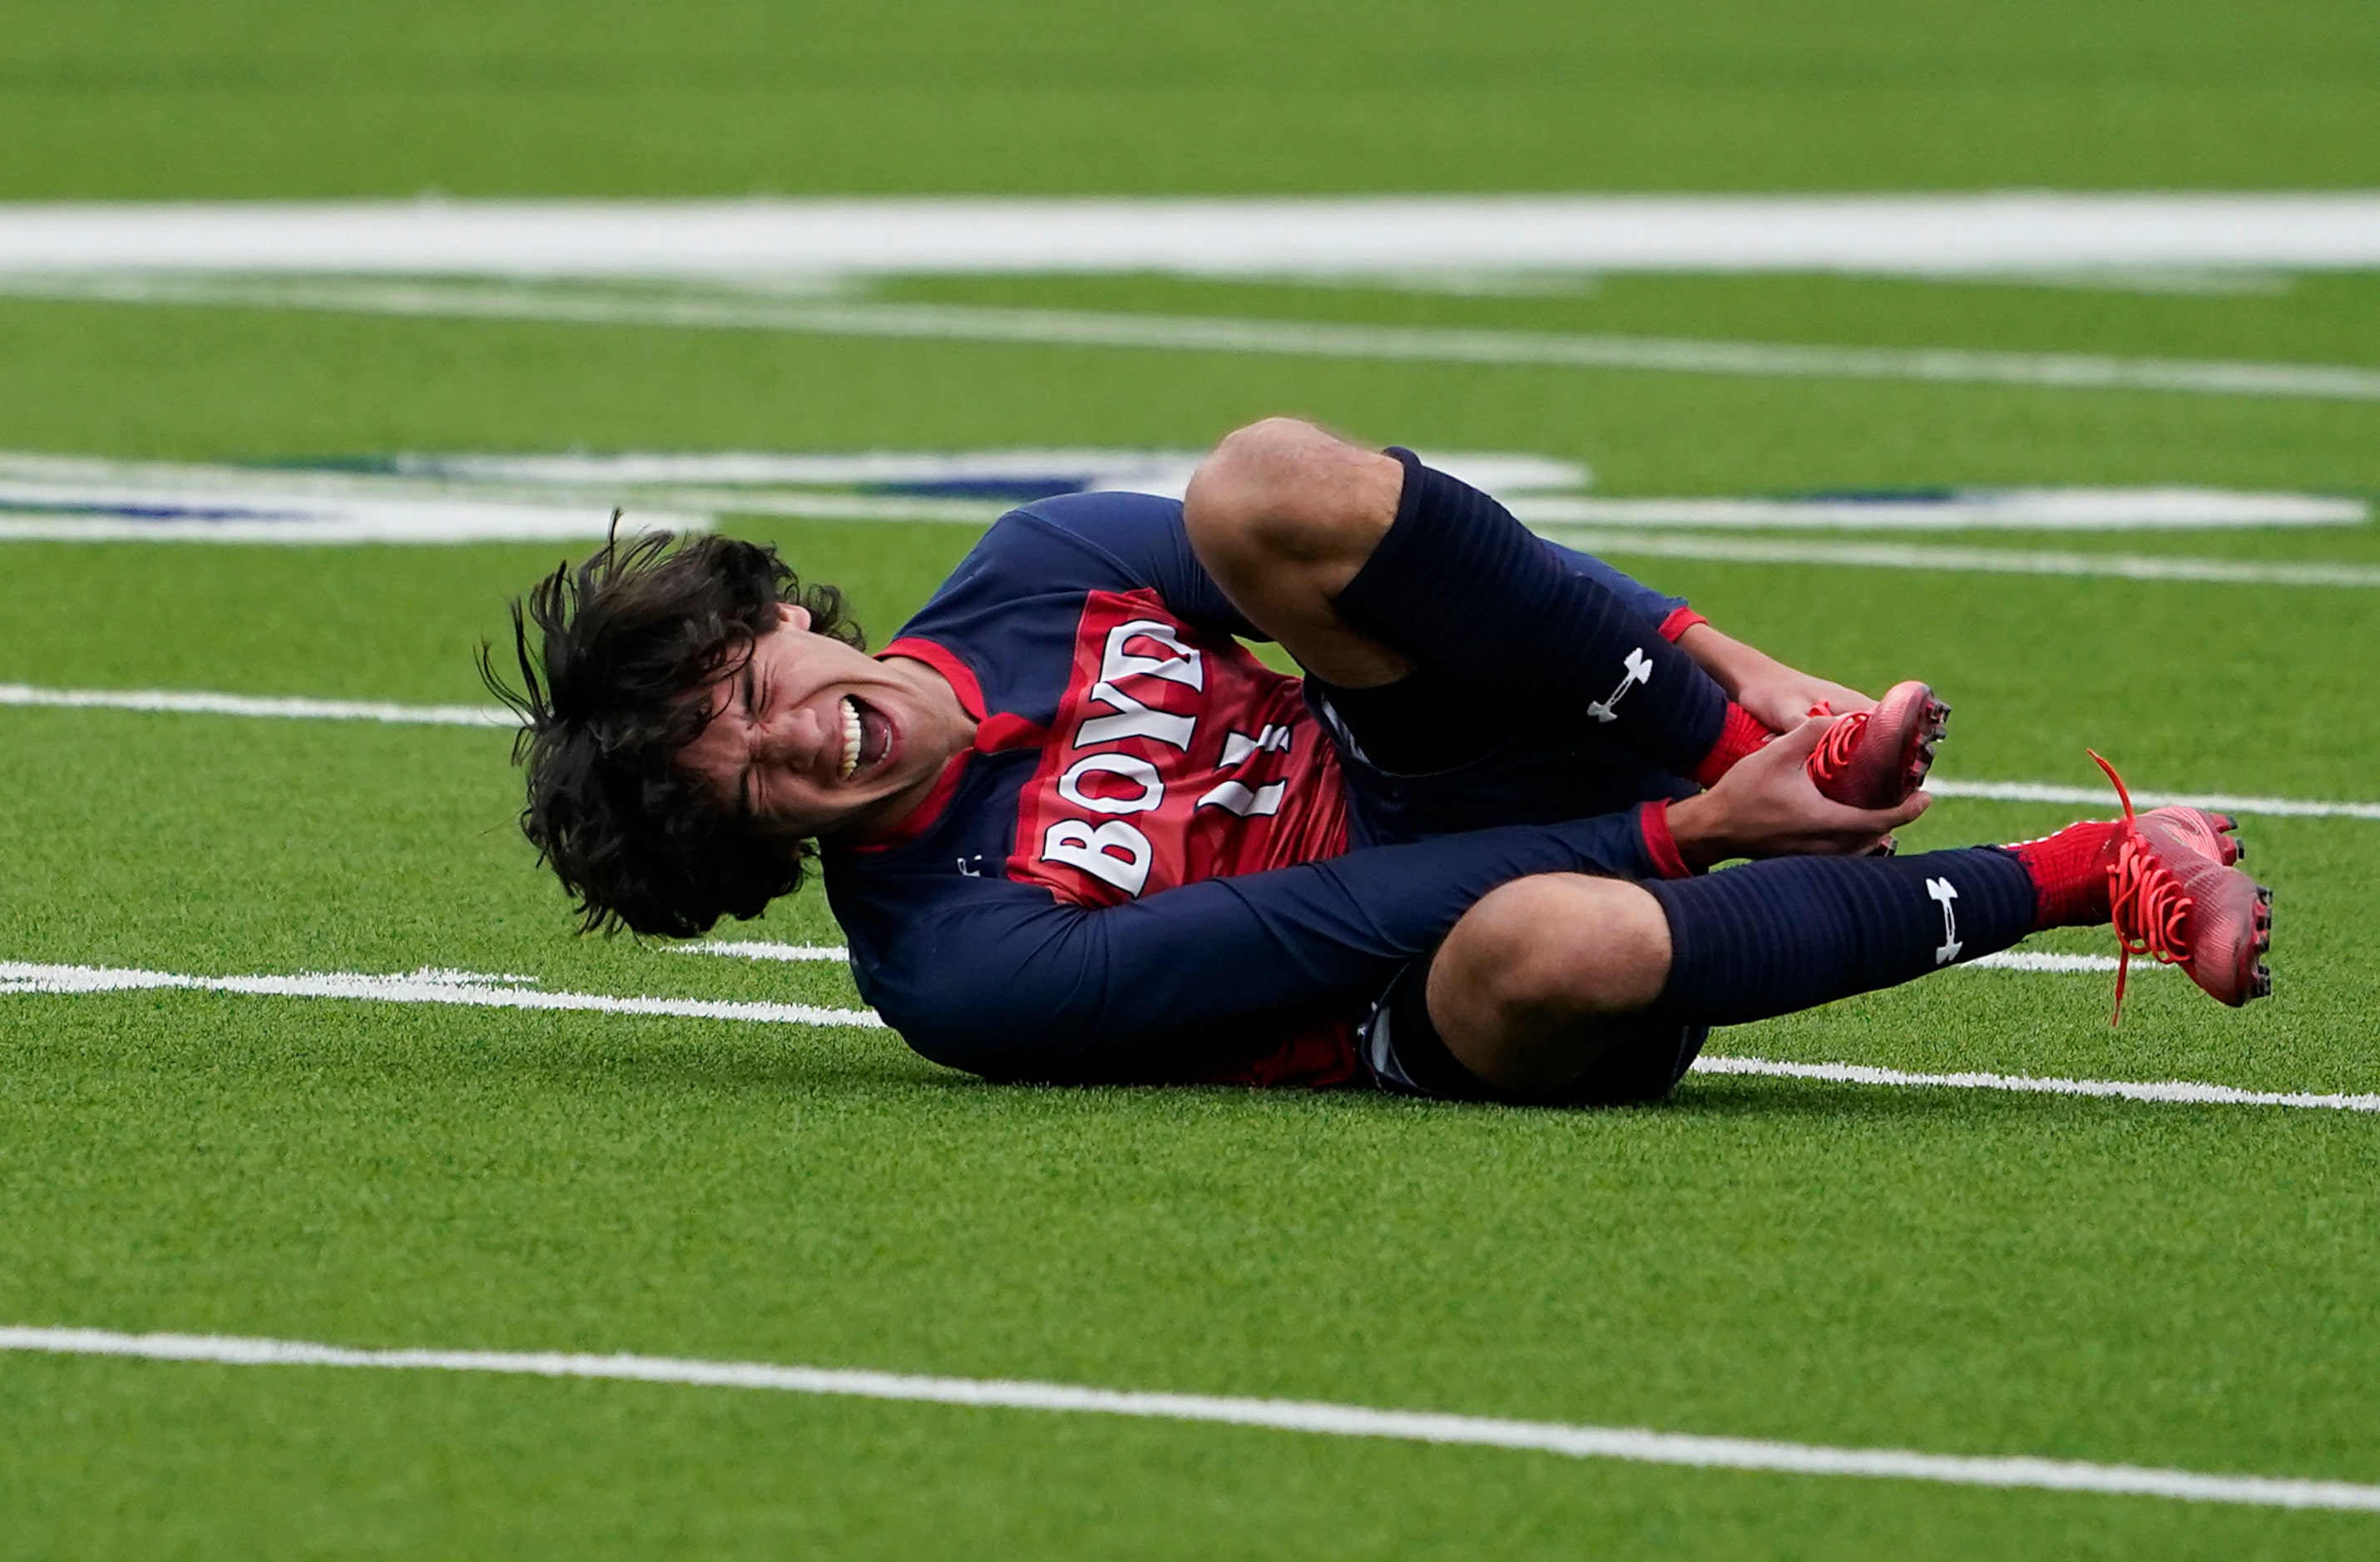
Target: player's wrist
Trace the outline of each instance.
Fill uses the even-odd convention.
[[[1656,875],[1663,879],[1678,879],[1694,876],[1698,871],[1682,857],[1668,819],[1674,800],[1658,799],[1644,803],[1639,809],[1638,825],[1646,857]]]
[[[1727,809],[1724,801],[1708,792],[1670,803],[1663,811],[1667,831],[1677,860],[1690,873],[1698,874],[1735,854],[1728,830]]]

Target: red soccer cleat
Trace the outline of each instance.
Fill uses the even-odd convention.
[[[2262,960],[2269,948],[2271,891],[2235,866],[2242,852],[2229,833],[2236,823],[2226,816],[2172,805],[2136,817],[2128,790],[2110,764],[2095,752],[2091,754],[2117,788],[2125,816],[2107,866],[2111,918],[2122,951],[2116,995],[2116,1018],[2119,1018],[2130,959],[2140,954],[2180,966],[2204,991],[2233,1008],[2269,995],[2273,982]]]
[[[1949,709],[1925,683],[1911,681],[1895,684],[1872,711],[1845,715],[1833,721],[1804,765],[1821,794],[1850,806],[1872,809],[1896,806],[1920,787],[1934,760],[1936,745],[1942,740]]]

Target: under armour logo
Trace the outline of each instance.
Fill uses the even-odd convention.
[[[1925,881],[1928,896],[1939,903],[1942,914],[1944,942],[1935,951],[1935,963],[1938,966],[1949,963],[1957,958],[1962,947],[1958,938],[1954,906],[1959,892],[1948,879],[1929,878]]]
[[[1598,722],[1607,723],[1616,720],[1616,706],[1633,685],[1649,683],[1652,673],[1652,665],[1641,646],[1632,649],[1623,661],[1624,672],[1623,678],[1608,700],[1589,703],[1588,714]]]

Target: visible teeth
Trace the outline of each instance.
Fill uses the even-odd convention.
[[[839,774],[844,780],[855,773],[860,759],[863,733],[863,726],[855,702],[847,696],[840,701],[844,743],[844,753]]]

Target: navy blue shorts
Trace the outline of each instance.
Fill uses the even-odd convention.
[[[1625,810],[1649,799],[1689,796],[1695,787],[1606,742],[1584,723],[1513,721],[1507,704],[1470,697],[1457,685],[1420,672],[1384,689],[1347,691],[1307,678],[1305,701],[1335,743],[1345,776],[1351,846],[1389,844],[1507,824],[1544,824]],[[1445,1099],[1493,1101],[1511,1097],[1462,1067],[1428,1017],[1424,996],[1433,951],[1404,963],[1380,994],[1359,1031],[1358,1057],[1377,1089]],[[1557,1104],[1615,1105],[1657,1101],[1667,1096],[1701,1050],[1707,1028],[1671,1026],[1619,1046],[1559,1096]]]

